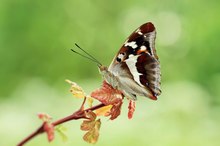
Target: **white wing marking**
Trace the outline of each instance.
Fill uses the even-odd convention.
[[[126,63],[134,79],[140,86],[144,87],[140,82],[140,75],[142,75],[142,74],[138,72],[135,63],[136,65],[137,59],[140,55],[136,55],[136,56],[129,55],[129,58],[125,60]]]
[[[129,42],[125,43],[125,47],[129,46],[133,48],[134,49],[138,47],[135,41],[131,41],[133,42]]]

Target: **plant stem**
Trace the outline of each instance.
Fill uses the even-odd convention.
[[[81,119],[86,118],[84,119],[88,118],[85,116],[85,112],[92,111],[93,111],[102,107],[106,105],[102,103],[92,107],[88,108],[84,110],[82,109],[84,108],[82,108],[85,102],[85,100],[84,100],[82,105],[79,110],[78,110],[72,114],[63,118],[60,119],[52,123],[52,124],[54,127],[63,123],[73,120]],[[45,132],[43,128],[44,124],[44,122],[36,131],[32,133],[21,141],[21,142],[16,145],[18,146],[22,146],[35,137],[40,134]]]

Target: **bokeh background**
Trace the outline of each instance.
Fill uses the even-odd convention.
[[[39,112],[45,112],[51,115],[55,120],[71,113],[79,107],[81,100],[73,98],[69,91],[69,85],[65,82],[65,78],[77,82],[88,93],[99,87],[102,80],[97,68],[94,64],[72,53],[69,49],[74,47],[75,42],[88,51],[104,64],[108,65],[124,41],[132,31],[142,24],[149,21],[153,22],[157,29],[156,48],[161,61],[162,79],[162,94],[157,101],[152,101],[143,97],[138,98],[136,111],[133,120],[127,120],[127,103],[125,101],[121,116],[113,122],[103,117],[99,140],[96,146],[106,146],[119,145],[131,146],[135,145],[140,146],[152,145],[157,146],[191,146],[196,145],[205,146],[210,145],[215,146],[220,145],[220,65],[219,54],[220,45],[219,41],[220,35],[220,21],[219,17],[220,9],[220,2],[216,0],[203,1],[199,0],[185,0],[181,1],[171,0],[162,1],[156,0],[137,0],[133,1],[117,0],[108,1],[104,0],[37,0],[33,1],[27,0],[0,0],[0,130],[0,146],[7,146],[14,145],[37,128],[42,123],[35,115]],[[64,142],[57,134],[55,140],[50,144],[46,141],[46,136],[42,135],[29,142],[29,146],[47,145],[60,146],[72,146],[76,145],[87,146],[91,145],[82,140],[83,132],[79,130],[80,121],[75,121],[64,124],[67,129],[68,141]]]

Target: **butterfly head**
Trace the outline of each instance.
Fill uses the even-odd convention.
[[[108,73],[108,67],[107,67],[103,65],[98,65],[99,70],[100,74],[102,74],[104,77],[106,73],[107,75]]]
[[[108,67],[107,67],[103,65],[98,65],[99,71],[102,72],[108,70]]]

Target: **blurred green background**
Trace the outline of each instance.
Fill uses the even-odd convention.
[[[51,115],[55,120],[71,113],[79,107],[81,100],[73,98],[69,91],[69,85],[63,81],[69,79],[78,83],[88,93],[100,86],[102,80],[95,65],[70,51],[75,42],[88,51],[104,64],[108,65],[129,34],[142,24],[149,21],[153,22],[157,29],[156,48],[161,61],[162,79],[162,94],[156,102],[142,97],[138,98],[136,111],[133,120],[127,120],[127,101],[123,105],[122,115],[114,121],[110,121],[106,118],[102,118],[101,136],[96,146],[129,145],[145,146],[149,145],[158,146],[191,146],[196,145],[205,146],[210,145],[215,146],[220,145],[220,71],[219,54],[220,45],[219,41],[220,35],[220,2],[216,0],[203,1],[199,0],[185,0],[181,1],[171,0],[164,1],[154,0],[119,1],[115,0],[110,1],[104,0],[37,0],[33,1],[27,0],[0,0],[0,121],[0,146],[14,145],[37,128],[42,123],[35,115],[39,112],[45,112]],[[47,141],[44,134],[26,144],[30,146],[47,145],[59,146],[90,145],[82,140],[83,132],[79,130],[80,121],[75,121],[65,124],[69,140],[64,143],[58,135],[51,145]]]

